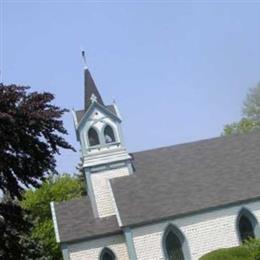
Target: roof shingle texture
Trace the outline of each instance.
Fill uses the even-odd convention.
[[[67,242],[75,240],[86,239],[100,236],[100,235],[120,233],[121,232],[118,226],[117,221],[115,216],[108,217],[102,218],[94,218],[92,211],[91,204],[88,198],[84,197],[82,198],[73,200],[54,204],[57,221],[58,229],[61,242]]]
[[[141,152],[133,154],[136,172],[130,176],[113,179],[111,183],[117,206],[119,211],[123,226],[128,226],[155,221],[166,218],[194,212],[205,209],[260,197],[260,133],[258,132],[247,134],[216,138]]]

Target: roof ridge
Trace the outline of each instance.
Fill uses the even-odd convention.
[[[259,131],[252,131],[248,133],[236,134],[226,136],[222,135],[221,136],[213,137],[202,139],[196,140],[189,142],[180,143],[171,145],[161,146],[163,147],[152,148],[150,149],[133,152],[130,153],[134,155],[137,154],[147,152],[156,151],[160,150],[167,149],[175,148],[181,146],[185,146],[200,143],[212,141],[219,139],[231,139],[236,138],[242,136],[247,136],[252,134],[259,133]]]

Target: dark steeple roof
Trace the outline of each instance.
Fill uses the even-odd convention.
[[[91,103],[91,97],[93,93],[96,97],[98,103],[104,105],[102,98],[99,92],[91,75],[88,69],[85,69],[84,72],[84,78],[85,84],[84,82],[85,92],[85,110],[87,110]]]

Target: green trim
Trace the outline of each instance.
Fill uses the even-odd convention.
[[[99,260],[103,260],[103,257],[105,253],[108,253],[116,260],[118,259],[116,255],[110,248],[106,247],[102,249],[99,255]]]
[[[165,241],[167,236],[169,233],[169,232],[173,232],[178,238],[181,244],[182,250],[183,255],[185,260],[190,260],[191,258],[188,242],[188,241],[181,230],[175,225],[171,223],[169,224],[168,224],[164,230],[162,238],[161,245],[162,246],[165,259],[168,260],[167,252],[166,249],[166,245]]]
[[[62,252],[63,260],[70,260],[69,252],[67,244],[61,244],[61,248]]]
[[[128,253],[130,260],[137,260],[137,258],[134,244],[133,239],[132,232],[130,228],[127,228],[123,230],[124,232],[126,243],[128,251]]]

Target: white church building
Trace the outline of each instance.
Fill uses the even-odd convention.
[[[73,112],[77,139],[80,142],[88,196],[73,200],[59,203],[51,203],[52,214],[57,242],[61,245],[64,260],[157,260],[161,259],[174,260],[194,260],[215,249],[239,246],[246,237],[259,237],[260,207],[260,133],[254,132],[247,134],[216,138],[171,146],[129,154],[124,143],[121,126],[122,120],[117,104],[105,105],[88,69],[84,70],[85,82],[85,106],[83,110]]]

